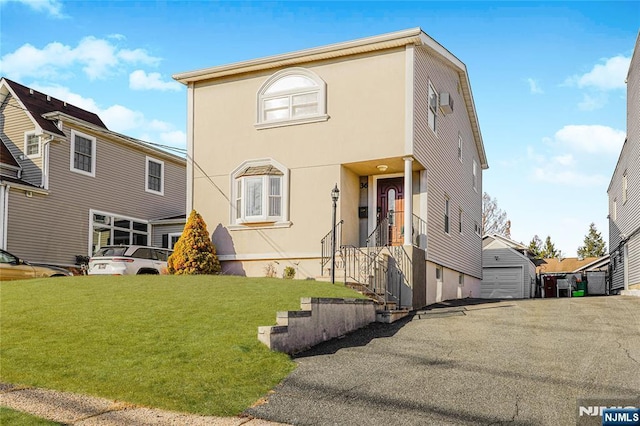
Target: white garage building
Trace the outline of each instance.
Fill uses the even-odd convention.
[[[483,276],[480,294],[480,298],[512,298],[516,299],[531,298],[535,296],[536,274],[536,266],[528,254],[526,246],[499,235],[494,234],[483,236]]]

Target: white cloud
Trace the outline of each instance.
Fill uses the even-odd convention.
[[[569,169],[564,170],[556,165],[550,165],[534,168],[533,175],[535,180],[548,183],[582,187],[590,187],[603,185],[607,183],[609,179],[608,177],[598,174],[588,174]]]
[[[108,40],[94,38],[93,35],[82,39],[75,48],[58,42],[49,43],[44,48],[39,49],[30,44],[25,44],[12,53],[5,54],[0,60],[0,69],[2,74],[17,80],[27,77],[55,79],[65,79],[73,76],[73,68],[80,65],[84,73],[92,80],[104,78],[114,72],[120,71],[120,68],[127,64],[136,64],[157,65],[161,59],[149,55],[146,51],[139,49],[132,50],[119,48]]]
[[[565,83],[571,85],[576,85],[580,88],[593,88],[605,91],[609,90],[622,89],[626,88],[625,81],[629,69],[631,58],[620,55],[603,60],[604,62],[594,66],[592,70],[582,75],[575,75],[567,79]]]
[[[25,5],[29,7],[33,10],[37,12],[43,12],[47,13],[51,16],[57,18],[64,18],[65,16],[62,12],[62,3],[58,0],[0,0],[0,5],[4,3],[13,2],[20,3]]]
[[[607,102],[607,98],[602,93],[598,96],[593,97],[588,94],[583,94],[583,100],[578,105],[578,109],[585,111],[591,111],[599,109],[603,107]]]
[[[605,154],[617,156],[624,142],[626,135],[624,131],[601,125],[567,125],[555,133],[554,140],[559,145],[571,149],[575,152],[585,152],[591,154]]]
[[[160,141],[165,144],[178,147],[186,147],[186,134],[182,131],[173,131],[160,134]]]
[[[162,81],[161,73],[153,72],[148,74],[142,70],[136,70],[129,75],[129,87],[133,90],[156,90],[167,91],[165,90],[177,91],[181,90],[181,84],[175,81],[168,81],[166,82]]]
[[[530,161],[531,169],[531,178],[535,181],[568,187],[605,187],[610,179],[610,172],[624,141],[626,132],[601,125],[566,125],[555,133],[552,138],[543,138],[541,146],[544,152],[538,152],[534,147],[527,147],[527,156]]]
[[[543,94],[544,92],[540,87],[538,82],[534,79],[529,77],[526,81],[528,82],[530,89],[530,93],[533,94]]]

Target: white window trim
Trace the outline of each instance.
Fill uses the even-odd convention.
[[[41,135],[38,135],[36,131],[28,131],[30,132],[25,132],[24,137],[24,152],[26,157],[29,158],[38,158],[42,157],[42,139]],[[28,142],[29,136],[37,136],[38,138],[38,153],[36,154],[28,154]]]
[[[96,147],[97,143],[95,137],[73,130],[71,131],[70,150],[70,171],[92,177],[95,177],[96,167]],[[79,136],[88,139],[92,141],[92,145],[91,172],[87,172],[83,170],[74,168],[75,140],[76,136]]]
[[[478,169],[476,160],[474,158],[472,168],[472,184],[473,188],[476,193],[478,192],[478,176],[477,169]]]
[[[168,233],[167,242],[167,243],[169,247],[167,248],[172,250],[174,248],[171,244],[172,238],[176,237],[180,238],[182,234],[181,232],[176,232],[178,233]]]
[[[146,156],[145,165],[145,191],[149,193],[164,196],[165,180],[165,169],[163,161],[152,157]],[[160,164],[161,168],[160,191],[156,191],[149,188],[149,164],[151,161]]]
[[[151,246],[151,226],[148,220],[142,219],[114,213],[107,212],[101,210],[89,209],[88,234],[88,238],[87,251],[89,256],[93,256],[92,250],[94,222],[93,223],[94,214],[115,217],[137,222],[147,224],[147,228],[146,232],[147,236],[147,246]],[[113,238],[113,223],[108,226],[111,230],[111,235]],[[139,234],[144,233],[141,231],[134,231]]]
[[[463,145],[462,137],[460,133],[458,133],[458,158],[461,164],[462,163],[463,163],[462,147]]]
[[[628,198],[628,180],[627,171],[625,171],[623,175],[622,182],[622,201],[623,205],[627,202]]]
[[[444,228],[445,234],[450,235],[451,233],[451,215],[450,217],[451,203],[449,195],[445,195],[444,210],[444,217],[445,221],[443,225],[445,225]]]
[[[289,169],[272,158],[263,158],[265,159],[247,160],[234,169],[230,176],[230,193],[231,195],[229,229],[232,230],[288,227],[292,225],[289,219]],[[262,166],[269,165],[273,166],[282,172],[281,179],[281,216],[277,217],[272,217],[268,216],[268,193],[263,198],[263,206],[265,209],[263,216],[249,220],[237,217],[236,201],[238,197],[237,190],[237,179],[240,174],[249,167]],[[241,209],[244,209],[244,200],[241,204]],[[263,188],[268,188],[268,184]]]
[[[257,114],[255,128],[259,130],[263,129],[286,126],[303,124],[323,121],[327,121],[329,117],[326,112],[326,83],[315,73],[307,69],[298,67],[278,71],[266,80],[260,88],[256,96],[257,102],[256,110]],[[273,83],[283,78],[298,75],[314,80],[318,88],[282,91],[280,94],[285,95],[290,95],[305,92],[318,92],[318,113],[311,115],[295,118],[290,118],[266,121],[263,119],[264,115],[264,102],[265,98],[277,97],[272,94],[265,96],[265,93]]]
[[[459,219],[458,230],[460,235],[463,235],[463,216],[464,212],[461,207],[460,209],[459,207],[458,214],[459,212],[458,219]]]
[[[439,104],[439,96],[437,91],[431,81],[429,79],[428,83],[427,100],[427,113],[428,115],[427,120],[427,124],[430,129],[437,135],[437,131],[438,127],[437,123]],[[431,100],[430,91],[435,95],[435,104],[436,102],[435,108],[431,109]],[[434,115],[433,128],[429,122],[429,117],[430,113]]]
[[[614,198],[612,208],[612,220],[615,221],[617,220],[617,198]]]

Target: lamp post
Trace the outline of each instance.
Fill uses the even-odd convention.
[[[334,284],[335,282],[335,264],[336,242],[336,215],[337,203],[339,196],[339,190],[336,182],[335,187],[331,190],[332,206],[332,241],[331,264],[331,283]]]

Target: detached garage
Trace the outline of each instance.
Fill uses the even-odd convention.
[[[535,264],[527,255],[527,248],[521,244],[498,235],[488,235],[483,238],[483,277],[480,294],[480,298],[515,298],[519,299],[535,297]]]

